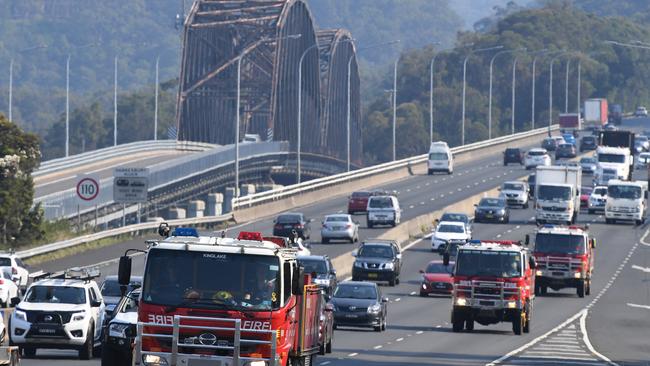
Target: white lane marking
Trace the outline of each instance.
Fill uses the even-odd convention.
[[[417,294],[415,293],[417,292],[413,291],[408,295],[413,296]]]
[[[396,342],[401,342],[405,339],[403,338],[400,338],[396,339]]]
[[[324,366],[329,364],[332,362],[330,361],[323,361],[325,362],[320,362],[322,363],[318,364]]]
[[[637,265],[632,265],[631,268],[634,269],[639,270],[645,273],[650,273],[650,268],[641,267]]]
[[[618,366],[619,365],[597,351],[595,349],[591,343],[588,336],[586,329],[586,324],[587,310],[582,315],[580,319],[580,329],[583,335],[583,340],[590,352],[611,365]]]
[[[354,357],[358,355],[358,353],[352,353],[348,354],[348,357]]]
[[[417,331],[416,334],[417,335],[423,334],[423,331]]]
[[[373,349],[378,350],[376,349],[380,349],[384,346],[380,345],[376,345],[378,346],[374,346]]]
[[[414,205],[410,205],[409,208],[409,209],[413,209],[414,207]]]
[[[650,306],[646,305],[642,305],[630,303],[627,303],[627,306],[635,308],[638,308],[650,310]]]
[[[393,301],[397,302],[401,301],[401,298],[397,298]]]

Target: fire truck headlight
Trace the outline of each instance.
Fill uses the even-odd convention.
[[[574,274],[574,278],[581,278],[581,272],[575,272]]]
[[[540,270],[537,270],[536,273],[537,276],[542,276],[543,274],[544,273]]]
[[[510,301],[507,303],[507,307],[513,309],[511,308],[516,308],[517,304],[515,301]]]
[[[455,303],[459,306],[466,306],[467,304],[467,300],[464,298],[456,298]]]
[[[260,361],[250,361],[244,364],[246,366],[266,366],[269,364],[265,361],[264,361],[258,360]]]
[[[159,366],[168,365],[166,358],[157,355],[149,354],[145,354],[141,357],[143,358],[143,362],[145,366]]]

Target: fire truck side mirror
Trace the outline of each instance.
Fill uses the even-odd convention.
[[[529,267],[534,270],[535,269],[537,268],[537,265],[535,257],[531,256],[529,258]]]
[[[295,295],[302,295],[305,283],[304,277],[304,270],[302,266],[297,266],[295,272],[292,277],[292,293]]]
[[[529,234],[526,234],[525,239],[525,244],[527,247],[530,243],[530,238]]]
[[[448,252],[445,252],[443,255],[443,262],[444,266],[448,266],[450,261],[450,256]]]
[[[130,256],[125,255],[120,257],[119,261],[118,276],[118,283],[123,286],[128,286],[130,282],[132,261]]]
[[[590,240],[590,245],[592,249],[596,248],[596,240],[597,239],[593,238],[591,239]]]

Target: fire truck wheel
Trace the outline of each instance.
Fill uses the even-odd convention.
[[[521,335],[524,326],[525,320],[524,315],[525,313],[520,310],[516,310],[513,316],[512,324],[513,326],[513,331],[515,335]]]
[[[582,280],[578,282],[577,289],[577,295],[581,298],[583,298],[585,295],[585,286],[586,288],[585,282],[586,281]]]
[[[473,331],[474,329],[474,320],[472,319],[466,319],[465,322],[465,329],[468,331]]]
[[[614,220],[606,218],[606,224],[613,224],[614,222]]]
[[[332,353],[332,340],[330,337],[330,339],[327,343],[325,347],[325,352],[328,353]]]
[[[587,282],[585,292],[586,295],[590,295],[591,293],[591,281],[590,278]]]
[[[530,332],[531,312],[531,308],[529,303],[526,308],[526,310],[525,315],[526,315],[524,324],[523,328],[523,332],[525,333],[529,333]]]
[[[319,349],[318,354],[320,355],[324,355],[326,354],[325,345],[323,344],[322,343],[319,347]]]
[[[454,319],[452,322],[452,331],[455,332],[460,332],[463,330],[464,324],[465,323],[463,319]]]

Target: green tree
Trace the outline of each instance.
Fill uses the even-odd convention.
[[[32,207],[34,192],[31,174],[38,166],[40,159],[38,140],[35,135],[24,132],[0,114],[0,244],[14,248],[18,245],[37,239],[43,234],[39,229],[42,221],[42,214],[40,206]]]

